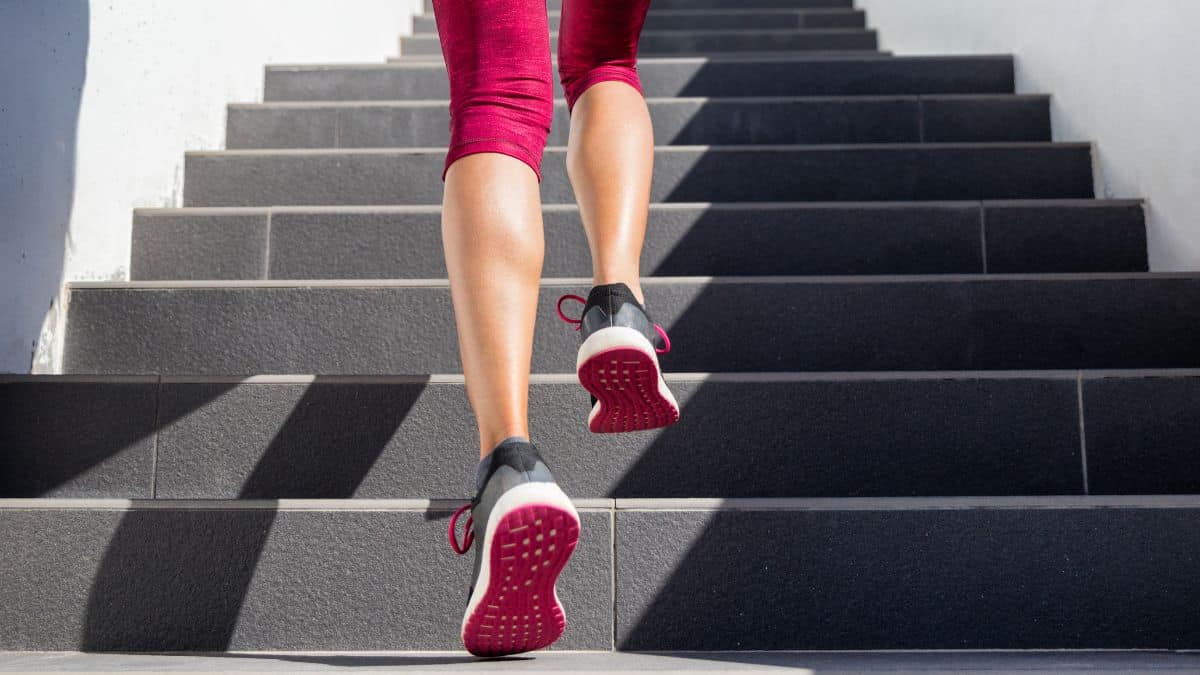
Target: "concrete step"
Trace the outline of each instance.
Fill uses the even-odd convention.
[[[1012,142],[1051,140],[1049,96],[962,95],[956,96],[711,98],[651,98],[648,102],[657,143],[664,145],[780,144],[849,144],[909,142]],[[449,144],[448,101],[344,102],[241,104],[228,107],[227,149],[424,147]],[[558,100],[550,136],[550,145],[566,145],[570,126],[565,101]]]
[[[670,428],[635,434],[590,434],[584,423],[590,401],[573,375],[533,375],[530,393],[531,433],[567,494],[580,498],[959,496],[1083,494],[1192,494],[1200,492],[1200,468],[1194,460],[1194,440],[1200,432],[1200,370],[866,373],[739,373],[667,374],[667,380],[683,408],[680,422]],[[6,451],[0,459],[0,497],[87,497],[217,499],[458,497],[471,494],[476,435],[461,375],[325,377],[298,376],[7,376],[0,380],[0,399],[9,418],[0,433]]]
[[[818,56],[809,54],[731,55],[703,57],[639,58],[639,76],[647,97],[695,96],[815,96],[1014,93],[1013,59],[1007,55],[895,57],[879,55],[843,56]],[[380,64],[276,65],[266,68],[264,101],[449,99],[445,65],[439,57]],[[561,89],[556,85],[557,96],[562,97]]]
[[[643,31],[673,30],[766,29],[866,28],[865,11],[850,9],[755,9],[657,10],[652,7],[646,16]],[[413,17],[413,34],[436,33],[436,18],[431,14]],[[548,15],[549,25],[554,28],[560,25],[562,11],[551,11]]]
[[[873,201],[1090,198],[1094,197],[1091,146],[1085,143],[1000,143],[968,144],[657,146],[651,202]],[[187,153],[185,160],[184,206],[361,205],[439,204],[442,200],[445,147],[396,149],[364,149],[242,150]],[[565,165],[566,147],[548,147],[542,166],[541,198],[547,203],[574,203]]]
[[[674,350],[661,359],[668,372],[943,370],[982,370],[1088,368],[1171,368],[1200,366],[1200,274],[1145,274],[852,277],[648,277],[642,280],[651,312],[673,337]],[[305,373],[328,374],[461,373],[448,283],[443,280],[404,281],[307,281],[72,283],[63,368],[70,373]],[[543,279],[532,363],[533,372],[571,372],[578,347],[578,334],[554,315],[554,305],[560,294],[586,292],[591,279]]]
[[[569,626],[554,650],[965,649],[1197,648],[1200,626],[1191,619],[1200,596],[1197,584],[1200,498],[1188,496],[805,500],[602,500],[577,502],[583,526],[579,547],[558,583]],[[458,501],[165,501],[7,500],[0,503],[0,528],[9,574],[0,621],[0,648],[15,650],[147,651],[456,649],[471,562],[454,556],[446,543],[446,521]]]
[[[520,672],[602,675],[689,675],[696,672],[747,673],[779,673],[781,668],[824,675],[857,675],[863,673],[908,673],[947,674],[968,672],[995,675],[1057,675],[1088,672],[1192,673],[1200,669],[1200,653],[1123,650],[990,651],[945,651],[874,652],[870,651],[692,652],[647,653],[610,651],[544,652],[520,660]],[[508,659],[479,660],[460,651],[362,653],[341,651],[324,653],[271,651],[218,654],[141,654],[57,652],[0,652],[0,672],[114,675],[135,672],[256,675],[304,672],[351,672],[369,668],[372,675],[493,675],[515,671]]]
[[[653,276],[725,276],[1068,272],[1134,272],[1147,270],[1146,228],[1142,203],[1135,201],[1071,200],[1065,201],[802,204],[652,204],[640,269]],[[282,207],[138,209],[133,213],[132,280],[279,279],[384,279],[445,277],[440,206],[388,207]],[[549,277],[575,277],[591,275],[591,258],[577,208],[572,205],[548,205],[543,208],[546,250],[542,275]]]
[[[654,0],[653,6],[654,10],[680,10],[721,9],[728,10],[741,8],[750,9],[790,9],[794,10],[809,9],[852,9],[854,0]],[[563,0],[548,0],[547,5],[548,11],[561,11]],[[425,0],[425,12],[432,15],[433,9],[432,0]]]
[[[646,30],[641,34],[638,46],[638,55],[703,54],[729,52],[757,52],[786,51],[790,52],[847,50],[868,51],[878,49],[878,40],[875,31],[860,28],[786,29],[724,29],[713,30]],[[400,38],[400,55],[442,55],[439,36],[435,34],[417,34]],[[558,32],[550,34],[550,49],[558,51]]]
[[[800,57],[807,61],[824,60],[840,61],[849,58],[872,58],[891,57],[895,54],[888,50],[871,49],[867,50],[841,49],[831,50],[782,51],[778,50],[762,51],[692,52],[654,55],[639,59],[639,69],[650,58],[673,60],[684,59],[727,59],[731,57],[744,61],[751,60],[773,60]],[[387,57],[383,64],[418,65],[443,64],[442,54],[414,54]],[[557,55],[551,53],[551,66],[557,69]],[[371,65],[382,65],[376,62]]]

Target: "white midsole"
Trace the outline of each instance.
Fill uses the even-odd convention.
[[[588,360],[602,352],[615,348],[635,349],[645,354],[655,365],[658,374],[657,383],[659,395],[678,410],[678,404],[662,376],[662,370],[657,358],[657,353],[653,345],[641,332],[629,327],[613,326],[597,330],[584,341],[579,350],[577,357],[576,369],[577,373]],[[589,427],[603,404],[598,400],[590,412],[587,420]]]
[[[569,513],[579,522],[579,516],[572,502],[556,483],[540,481],[527,483],[511,488],[498,498],[488,518],[488,523],[483,537],[478,543],[482,548],[476,553],[482,557],[480,571],[464,614],[460,628],[460,635],[465,642],[465,629],[468,620],[486,593],[488,587],[490,572],[490,543],[499,524],[509,512],[531,503],[540,503],[552,505]]]

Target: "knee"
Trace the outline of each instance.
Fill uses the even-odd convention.
[[[529,165],[541,181],[541,160],[549,137],[553,116],[553,84],[548,74],[519,77],[491,77],[452,93],[450,108],[450,145],[443,173],[455,159],[468,154],[483,152],[497,152],[515,157]]]
[[[636,56],[607,60],[590,59],[579,55],[560,55],[558,69],[560,79],[569,111],[573,111],[575,104],[586,90],[597,83],[607,81],[620,81],[628,84],[641,93],[642,89],[636,68]]]

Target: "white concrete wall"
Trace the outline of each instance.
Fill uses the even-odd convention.
[[[129,262],[131,210],[136,207],[180,206],[184,151],[223,148],[227,103],[262,101],[263,65],[275,63],[379,62],[397,53],[399,35],[411,33],[411,17],[422,5],[413,0],[0,0],[0,372],[49,371],[54,369],[62,316],[57,302],[64,280],[127,280]]]
[[[1017,90],[1022,93],[1052,93],[1052,110],[1055,140],[1094,142],[1098,164],[1097,196],[1147,199],[1151,269],[1158,271],[1200,270],[1200,38],[1200,0],[856,0],[859,7],[867,11],[869,23],[880,31],[882,47],[900,54],[965,53],[1013,53],[1016,58]]]

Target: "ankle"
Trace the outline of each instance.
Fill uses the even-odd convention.
[[[504,432],[481,435],[480,444],[480,458],[481,460],[489,454],[495,449],[507,441],[515,439],[530,442],[528,432],[518,431]]]
[[[636,276],[631,278],[627,277],[594,277],[592,287],[607,285],[618,283],[624,283],[630,290],[639,303],[645,305],[645,298],[640,283],[640,279]]]

